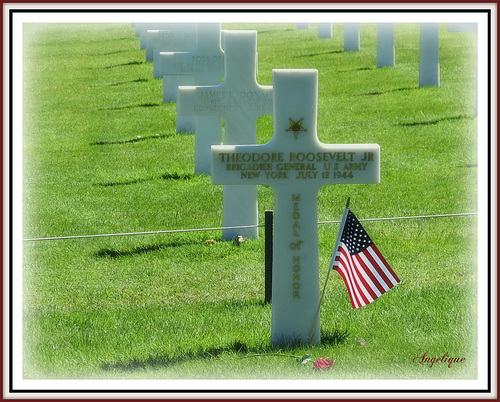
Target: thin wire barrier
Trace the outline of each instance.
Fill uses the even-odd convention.
[[[204,228],[186,229],[168,230],[160,231],[138,232],[107,234],[85,235],[66,236],[23,239],[24,242],[74,239],[93,238],[109,237],[126,236],[149,235],[159,234],[182,233],[190,232],[211,231],[216,231],[228,229],[240,229],[260,227],[265,227],[265,225],[249,225],[247,226],[236,226],[226,227]],[[380,221],[393,220],[416,219],[421,219],[445,217],[466,216],[477,215],[477,213],[458,213],[456,214],[426,215],[417,216],[401,217],[373,218],[359,219],[359,221]],[[340,219],[333,221],[321,221],[317,224],[324,224],[341,223]]]

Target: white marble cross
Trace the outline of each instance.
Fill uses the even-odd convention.
[[[202,85],[215,85],[220,84],[224,75],[224,53],[221,48],[221,23],[196,23],[196,48],[190,52],[160,52],[158,58],[158,69],[160,76],[185,76],[192,77],[193,82],[183,82],[182,85],[189,85],[193,84]],[[210,140],[212,144],[218,144],[222,143],[222,137],[214,138],[209,139],[210,135],[221,131],[222,121],[220,117],[206,116],[201,116],[196,118],[195,131]],[[204,161],[195,159],[195,174],[210,174],[210,160]],[[164,81],[164,92],[166,89],[166,85]]]
[[[344,23],[344,51],[360,51],[360,23]]]
[[[225,78],[222,84],[214,86],[179,87],[178,98],[178,116],[218,116],[224,118],[225,126],[224,143],[229,145],[240,144],[256,144],[256,122],[261,115],[272,115],[272,86],[263,86],[258,84],[256,80],[257,40],[257,31],[238,31],[224,31],[225,44]],[[253,185],[246,186],[223,186],[223,216],[222,223],[223,227],[246,226],[258,225],[257,187]],[[212,142],[197,131],[195,141],[195,152],[198,158],[210,162]],[[223,240],[234,240],[238,234],[245,237],[258,238],[258,227],[239,229],[223,229]],[[217,138],[222,135],[218,133]]]
[[[439,23],[422,23],[420,26],[420,48],[419,71],[419,88],[430,86],[440,86],[440,73],[439,50]]]
[[[297,342],[307,343],[312,332],[312,342],[320,342],[320,320],[315,321],[319,300],[317,191],[324,185],[333,184],[374,183],[380,182],[380,150],[378,144],[333,145],[321,143],[317,136],[318,70],[273,70],[274,137],[267,145],[232,145],[212,146],[212,183],[237,185],[262,184],[273,187],[275,193],[272,307],[271,339],[273,344],[287,344]]]
[[[394,23],[379,23],[377,27],[377,68],[384,67],[391,67],[395,66],[395,56],[394,33]]]

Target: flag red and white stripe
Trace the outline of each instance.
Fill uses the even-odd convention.
[[[364,306],[372,302],[400,282],[399,279],[352,212],[347,207],[344,215],[342,231],[339,235],[340,239],[337,239],[337,246],[333,253],[330,268],[335,269],[341,276],[345,283],[354,309]]]

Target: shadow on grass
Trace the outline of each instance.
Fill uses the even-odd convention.
[[[336,51],[332,51],[320,53],[307,54],[294,56],[297,58],[304,57],[311,57],[323,55],[338,54],[344,53],[344,51],[340,50],[334,50]]]
[[[141,79],[138,79],[127,81],[115,83],[106,84],[105,86],[116,86],[123,85],[131,83],[146,82],[150,81],[149,80],[144,78],[139,78]]]
[[[101,67],[92,67],[92,69],[108,69],[120,67],[130,66],[137,65],[141,65],[146,63],[143,61],[131,61],[131,62],[114,65]]]
[[[101,258],[108,258],[117,259],[123,257],[134,256],[157,251],[178,247],[193,245],[204,245],[207,247],[213,247],[214,240],[207,240],[204,242],[199,239],[196,240],[184,238],[173,241],[160,243],[155,243],[148,245],[144,245],[131,248],[120,249],[104,248],[94,253],[94,257]],[[234,246],[233,250],[237,250],[238,245],[233,241]],[[181,234],[191,230],[185,229],[184,232],[176,232]],[[229,242],[222,241],[218,244],[228,243]],[[231,307],[237,304],[232,302]],[[261,304],[265,304],[263,300]]]
[[[122,186],[127,185],[131,185],[160,179],[163,180],[190,180],[194,178],[194,174],[165,173],[160,176],[147,178],[140,178],[132,180],[119,182],[94,183],[93,182],[92,186],[105,187]]]
[[[459,115],[460,116],[455,116],[439,118],[440,119],[429,120],[418,122],[399,123],[395,126],[412,127],[417,126],[434,125],[442,122],[449,121],[463,120],[465,119],[469,120],[473,120],[477,117],[475,116]]]
[[[415,90],[419,88],[417,87],[402,87],[404,88],[389,89],[391,90],[381,91],[377,91],[359,94],[355,96],[366,96],[381,95],[389,93],[399,92],[406,91]]]
[[[258,31],[258,34],[269,33],[279,32],[290,31],[295,31],[296,29],[287,28],[287,29],[280,30],[278,29],[272,30],[268,30]]]
[[[365,71],[376,70],[376,67],[358,67],[360,68],[346,69],[336,71],[339,73],[346,73],[356,71]],[[341,51],[340,53],[345,53],[343,52],[345,51]],[[344,52],[346,53],[348,53],[348,52]]]
[[[98,141],[88,144],[92,146],[103,145],[109,145],[126,144],[139,142],[148,140],[165,138],[175,136],[175,134],[157,134],[159,135],[142,136],[132,139],[127,140],[105,141]]]
[[[331,332],[327,332],[321,331],[321,345],[326,346],[340,345],[345,342],[348,336],[348,330],[340,330],[336,328]],[[280,347],[282,351],[286,351],[295,348],[299,348],[304,346],[298,339],[293,341],[291,343],[289,339],[285,342],[278,342],[278,345],[275,347]]]
[[[321,339],[321,344],[330,346],[337,345],[341,345],[347,340],[349,333],[348,329],[342,330],[336,328],[331,332],[322,332]]]
[[[135,247],[131,249],[117,249],[105,248],[98,251],[94,254],[95,257],[102,258],[109,258],[118,259],[116,258],[131,256],[144,254],[146,253],[159,251],[163,249],[169,249],[169,248],[185,246],[195,244],[200,244],[199,240],[186,240],[179,240],[166,243],[146,245]]]
[[[125,50],[121,50],[113,51],[106,53],[100,53],[94,55],[96,56],[108,56],[121,53],[129,52],[131,51],[127,49]]]
[[[133,37],[128,37],[110,38],[102,40],[90,40],[87,42],[92,43],[97,43],[95,42],[101,43],[104,41],[108,42],[117,41],[134,41],[136,40],[135,37],[131,36]],[[107,29],[103,29],[102,32],[112,31],[116,29],[114,28],[111,28]]]
[[[205,359],[210,358],[216,358],[225,353],[248,353],[252,350],[245,344],[237,341],[227,346],[211,348],[194,352],[187,353],[182,356],[172,357],[164,355],[151,356],[143,360],[133,359],[128,362],[101,365],[101,368],[106,371],[118,370],[121,371],[133,371],[152,368],[165,367],[188,360],[201,358]]]
[[[263,357],[284,357],[293,358],[299,363],[303,356],[297,356],[292,353],[297,353],[295,349],[297,347],[303,349],[308,347],[303,345],[290,345],[278,348],[268,343],[263,343],[257,347],[252,347],[241,341],[234,341],[228,345],[189,352],[181,356],[172,357],[174,356],[162,355],[150,356],[145,359],[133,359],[127,362],[112,363],[106,363],[100,367],[105,371],[132,371],[166,367],[189,360],[196,359],[209,359],[216,358],[226,353],[244,355],[239,358]],[[335,330],[333,334],[327,333],[322,333],[322,340],[320,345],[312,345],[311,348],[322,346],[334,346],[339,345],[345,342],[347,338],[347,331],[339,331]]]
[[[105,108],[103,108],[97,109],[102,111],[121,110],[130,109],[134,108],[145,107],[154,107],[161,106],[164,104],[162,103],[145,103],[143,104],[133,105],[117,107]]]

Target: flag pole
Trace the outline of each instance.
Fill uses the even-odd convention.
[[[328,270],[327,275],[322,292],[319,303],[316,313],[311,332],[307,343],[310,343],[314,333],[314,329],[319,316],[321,304],[324,296],[329,277],[335,258],[337,252],[338,246],[340,242],[347,217],[348,211],[349,211],[350,197],[348,197],[343,215],[336,240]]]

